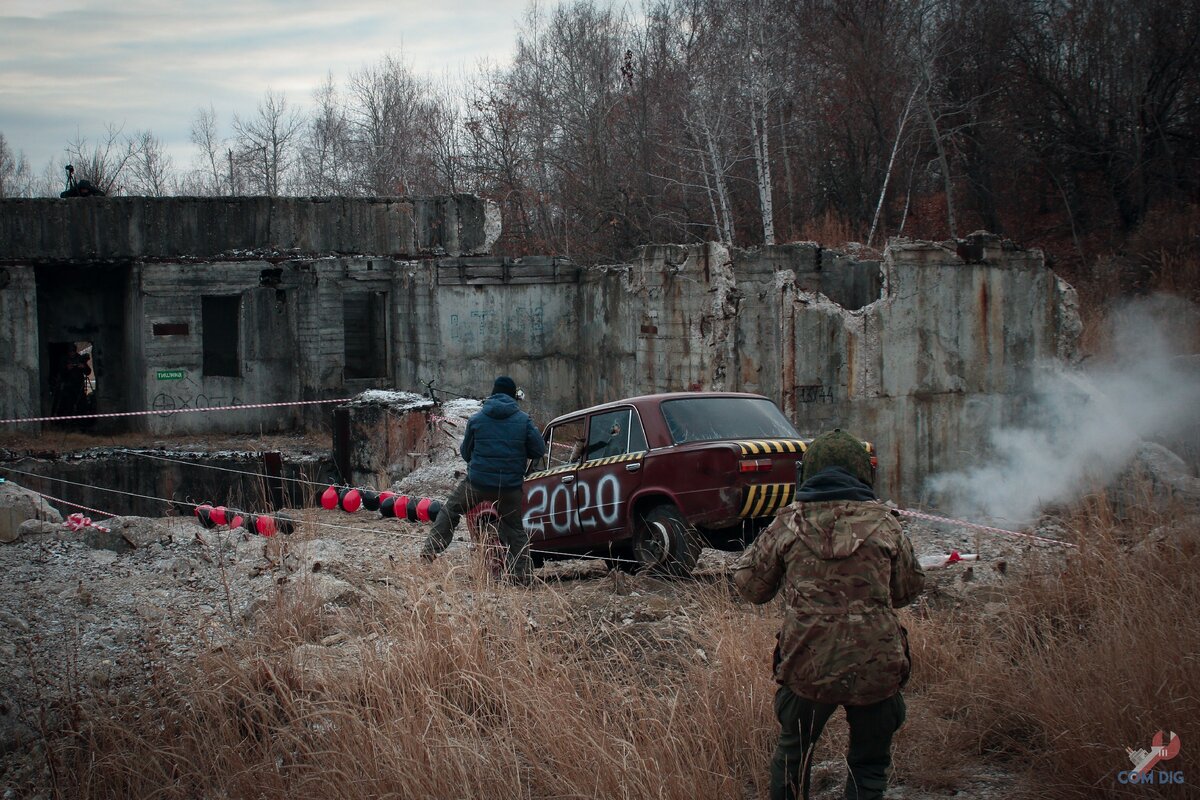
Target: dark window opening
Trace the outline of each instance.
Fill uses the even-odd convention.
[[[189,332],[189,325],[186,323],[154,323],[152,329],[155,336],[181,335],[186,336]]]
[[[95,373],[92,367],[92,343],[88,341],[49,342],[51,412],[54,417],[95,413],[96,384]]]
[[[352,379],[386,377],[388,373],[387,366],[387,348],[386,323],[387,293],[382,291],[345,293],[344,299],[345,378]]]
[[[578,462],[583,454],[586,443],[586,419],[578,419],[565,422],[549,430],[547,441],[547,451],[544,457],[531,465],[531,470],[544,469],[553,469]]]
[[[640,420],[631,409],[627,408],[595,415],[591,420],[586,458],[590,460],[644,451],[648,449]]]
[[[202,296],[202,326],[203,372],[204,376],[225,376],[236,377],[240,375],[239,365],[240,317],[241,297],[231,296]]]

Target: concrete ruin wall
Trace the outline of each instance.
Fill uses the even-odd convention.
[[[213,258],[242,252],[300,256],[336,253],[404,256],[487,253],[499,235],[499,210],[495,204],[470,195],[420,197],[346,198],[201,197],[150,198],[140,197],[0,200],[0,261],[31,258],[41,262],[138,259]]]
[[[749,390],[774,398],[806,434],[840,425],[877,442],[881,450],[880,489],[892,498],[917,501],[927,475],[977,459],[991,427],[1015,418],[1025,403],[1032,369],[1040,359],[1071,356],[1079,327],[1072,291],[1045,267],[1041,254],[984,234],[954,243],[892,242],[880,261],[858,259],[804,242],[744,251],[713,245],[647,247],[634,263],[583,269],[557,257],[513,259],[474,255],[462,243],[494,241],[497,232],[488,205],[460,198],[425,201],[245,201],[245,219],[226,212],[227,240],[211,232],[202,237],[209,255],[183,252],[200,239],[185,225],[175,254],[160,228],[133,234],[148,219],[165,219],[154,203],[186,209],[197,200],[0,201],[0,231],[18,231],[20,241],[0,240],[0,348],[16,357],[0,366],[0,417],[36,415],[46,409],[45,341],[93,340],[103,410],[169,409],[345,397],[373,387],[420,391],[427,380],[447,391],[478,397],[499,373],[511,374],[530,393],[526,404],[539,423],[580,407],[647,392],[695,389]],[[329,406],[132,418],[112,423],[156,432],[280,430],[301,422],[330,424]],[[347,298],[378,296],[386,318],[384,363],[378,376],[347,378]],[[202,295],[239,296],[239,375],[204,375]],[[127,209],[128,219],[110,220],[118,241],[110,244],[90,221],[115,212],[91,207],[93,201]],[[401,207],[439,212],[424,222],[413,216],[411,241],[390,216]],[[29,208],[41,202],[49,215],[36,236]],[[52,231],[81,225],[91,232],[54,241]],[[292,221],[262,225],[259,215],[274,213]],[[447,250],[454,237],[427,232],[457,230],[458,250]],[[80,210],[74,221],[57,218],[72,208]],[[243,201],[221,198],[209,210]],[[384,253],[400,239],[413,244]]]

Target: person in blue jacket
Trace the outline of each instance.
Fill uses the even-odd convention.
[[[422,559],[433,560],[449,546],[462,514],[482,502],[493,501],[500,516],[499,536],[508,549],[506,567],[509,575],[518,582],[527,582],[531,576],[532,564],[528,553],[529,539],[523,525],[523,480],[528,460],[540,458],[545,454],[545,443],[529,416],[518,408],[516,384],[510,376],[500,376],[495,380],[491,395],[484,403],[482,409],[468,420],[459,453],[468,464],[467,476],[453,491],[439,512],[421,551]]]

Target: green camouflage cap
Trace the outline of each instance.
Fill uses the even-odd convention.
[[[872,485],[872,468],[869,454],[863,442],[841,429],[836,429],[816,437],[808,446],[804,454],[802,466],[802,481],[806,481],[819,472],[827,468],[837,466],[845,469],[864,483]]]

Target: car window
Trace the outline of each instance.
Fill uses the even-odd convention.
[[[800,435],[774,403],[767,399],[736,397],[698,397],[664,401],[659,407],[675,444],[693,441],[709,441],[733,439],[795,438]]]
[[[590,422],[586,459],[591,460],[647,450],[645,435],[638,417],[631,407],[594,415]]]
[[[562,423],[550,429],[547,451],[544,461],[544,468],[550,469],[579,461],[582,456],[586,440],[585,435],[585,418]]]

